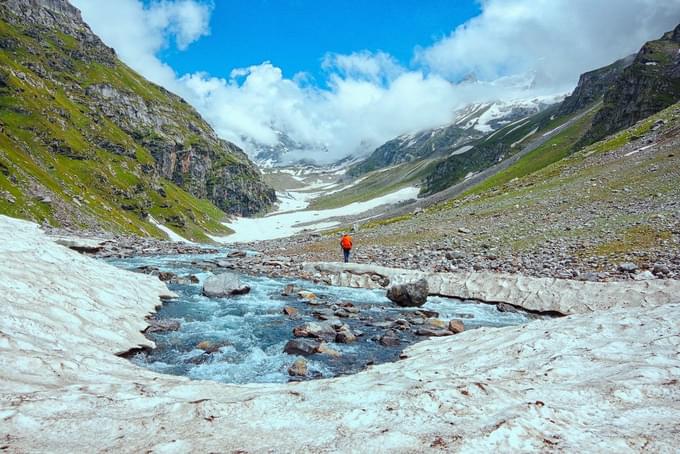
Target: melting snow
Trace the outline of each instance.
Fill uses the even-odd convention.
[[[516,145],[521,143],[531,136],[535,134],[538,130],[539,128],[537,127],[535,128],[520,139],[517,141],[511,144],[511,148],[514,148]]]
[[[168,289],[156,277],[126,272],[51,243],[35,224],[0,216],[0,300],[4,312],[0,320],[0,376],[2,427],[7,436],[3,441],[10,452],[41,452],[152,451],[159,452],[264,451],[423,452],[435,449],[463,452],[524,451],[608,452],[615,451],[676,452],[680,442],[680,389],[678,385],[680,304],[661,304],[652,292],[641,307],[619,307],[513,327],[476,329],[446,338],[430,338],[406,350],[402,361],[374,366],[359,374],[328,380],[280,385],[226,385],[148,372],[113,354],[152,343],[139,332],[147,326],[143,316],[154,309]],[[520,294],[525,291],[521,284],[505,291]]]
[[[217,241],[224,243],[244,242],[282,238],[293,235],[307,229],[317,230],[334,226],[340,223],[336,221],[326,221],[331,218],[359,214],[382,205],[393,204],[416,198],[419,192],[419,188],[413,187],[407,187],[384,196],[363,202],[356,202],[340,208],[321,210],[297,211],[280,211],[274,214],[260,218],[238,218],[234,221],[224,224],[236,232],[234,234],[224,237],[212,237]],[[288,193],[292,200],[288,202],[289,206],[299,206],[308,200],[294,199],[308,196],[292,191]]]
[[[470,145],[466,145],[459,148],[450,153],[450,156],[462,154],[470,150],[475,147]]]
[[[169,241],[178,242],[182,242],[190,244],[196,244],[176,233],[166,226],[160,223],[154,218],[149,214],[149,221],[158,228],[168,235]]]

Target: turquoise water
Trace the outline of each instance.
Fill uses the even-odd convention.
[[[202,270],[197,262],[225,257],[223,253],[214,255],[143,257],[114,260],[108,262],[126,269],[134,269],[141,266],[151,266],[182,276],[192,274],[199,278],[200,283],[188,285],[169,284],[168,287],[179,295],[178,299],[164,303],[157,315],[157,319],[171,319],[180,321],[181,327],[178,331],[147,334],[158,345],[155,350],[136,354],[131,359],[134,363],[158,372],[185,376],[195,379],[207,379],[230,383],[285,382],[291,379],[287,370],[296,358],[283,352],[286,342],[294,338],[292,332],[293,328],[306,322],[319,321],[312,312],[342,302],[350,302],[359,309],[358,317],[339,319],[353,329],[364,333],[352,344],[327,343],[340,354],[339,358],[317,353],[307,358],[311,377],[329,377],[358,372],[367,365],[396,360],[405,347],[425,338],[408,331],[399,331],[400,345],[387,347],[380,344],[377,339],[388,329],[380,324],[405,317],[415,309],[398,308],[387,299],[383,290],[352,289],[315,284],[309,281],[240,275],[241,281],[252,288],[250,294],[226,298],[208,298],[201,295],[202,283],[211,273]],[[423,309],[439,312],[439,319],[447,321],[453,318],[463,319],[467,330],[483,326],[501,326],[525,323],[529,319],[522,313],[500,313],[495,306],[446,298],[430,297]],[[286,285],[291,283],[318,296],[323,306],[312,306],[293,297],[281,296],[281,292]],[[295,307],[300,313],[300,318],[293,320],[281,312],[285,305]],[[207,341],[216,346],[216,352],[207,353],[196,345]]]

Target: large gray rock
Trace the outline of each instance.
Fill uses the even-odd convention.
[[[417,307],[422,306],[426,302],[429,289],[427,279],[422,278],[410,283],[392,285],[387,292],[387,297],[398,305],[404,307]]]
[[[302,338],[303,339],[293,339],[288,341],[284,347],[284,352],[291,355],[300,355],[307,356],[312,355],[319,352],[321,341],[318,340]]]
[[[330,323],[326,322],[309,322],[293,328],[293,333],[295,337],[305,337],[321,339],[331,341],[335,339],[336,335],[336,331]]]
[[[241,284],[239,277],[233,273],[223,273],[209,277],[205,282],[203,288],[203,295],[214,298],[245,294],[250,291],[250,287]]]

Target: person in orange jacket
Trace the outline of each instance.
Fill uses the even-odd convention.
[[[348,234],[347,233],[343,233],[343,234],[340,241],[340,245],[342,249],[343,252],[344,262],[347,263],[349,262],[350,252],[351,250],[353,245],[352,241],[352,237]]]

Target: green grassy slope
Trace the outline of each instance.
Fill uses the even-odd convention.
[[[314,200],[309,206],[313,209],[328,209],[341,207],[351,203],[367,201],[391,193],[408,186],[417,185],[437,161],[432,159],[426,159],[400,164],[389,168],[371,172],[357,180],[355,184],[348,188],[331,194],[322,196]]]
[[[149,214],[181,235],[195,241],[210,241],[205,233],[225,234],[229,231],[220,223],[226,215],[207,200],[198,199],[154,172],[154,159],[150,152],[85,99],[67,95],[64,87],[77,83],[84,90],[90,85],[103,83],[133,91],[151,103],[170,102],[177,111],[189,115],[191,108],[176,97],[171,97],[161,88],[149,83],[120,62],[112,66],[84,61],[68,67],[74,61],[69,55],[79,51],[80,42],[68,35],[54,30],[49,39],[35,39],[30,31],[0,20],[0,195],[0,213],[48,224],[103,229],[110,231],[162,237],[166,236],[147,220]],[[188,131],[181,131],[189,142],[192,138]],[[50,74],[44,74],[45,68],[50,68]]]

